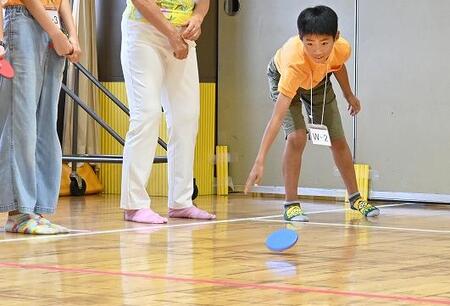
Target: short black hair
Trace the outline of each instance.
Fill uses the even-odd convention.
[[[313,34],[320,35],[330,35],[334,38],[336,36],[338,28],[338,17],[334,10],[329,7],[320,5],[322,6],[317,6],[308,8],[302,11],[298,17],[297,22],[298,29],[301,40],[305,35]]]

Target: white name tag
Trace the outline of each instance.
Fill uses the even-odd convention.
[[[47,12],[51,19],[54,24],[61,28],[60,18],[59,14],[57,10],[47,10]]]
[[[325,125],[311,124],[309,125],[308,126],[309,132],[309,136],[313,144],[317,145],[330,146],[331,146],[331,142],[329,134],[328,129]]]

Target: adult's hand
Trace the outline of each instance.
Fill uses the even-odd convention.
[[[186,58],[188,55],[188,51],[189,51],[187,43],[184,40],[179,34],[175,35],[169,39],[169,42],[173,50],[174,57],[181,60]]]
[[[203,20],[203,19],[198,16],[194,16],[189,19],[189,20],[185,26],[187,26],[186,27],[182,34],[183,39],[187,40],[196,41],[200,37],[201,33],[201,27]]]

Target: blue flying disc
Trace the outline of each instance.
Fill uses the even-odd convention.
[[[298,235],[297,232],[286,228],[275,231],[268,236],[266,240],[266,244],[267,248],[273,251],[281,252],[292,247],[296,243],[298,239]]]

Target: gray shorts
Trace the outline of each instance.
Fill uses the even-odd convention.
[[[286,138],[291,133],[297,130],[306,130],[306,126],[302,110],[302,104],[304,104],[309,119],[311,114],[311,105],[310,103],[311,91],[300,88],[297,92],[296,96],[293,98],[287,114],[284,119],[282,125]],[[328,78],[323,124],[327,126],[330,136],[332,140],[341,138],[345,136],[337,103],[335,94],[333,90],[331,82]],[[322,117],[323,102],[325,85],[325,78],[313,90],[313,115],[315,124],[320,124]],[[277,69],[273,59],[272,59],[268,66],[267,71],[271,101],[276,102],[279,94],[278,88],[278,84],[280,80],[280,74]],[[307,120],[311,123],[310,119]]]

